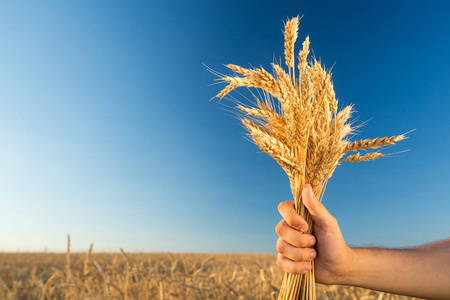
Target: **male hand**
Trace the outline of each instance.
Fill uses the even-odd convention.
[[[294,206],[294,201],[289,201],[281,202],[278,208],[283,219],[276,227],[276,232],[279,237],[276,248],[278,252],[277,263],[280,268],[289,273],[300,274],[309,272],[311,269],[311,265],[310,261],[314,259],[315,263],[315,274],[317,282],[325,284],[332,284],[339,283],[339,278],[344,275],[349,268],[352,254],[351,248],[347,246],[338,225],[337,221],[316,198],[310,185],[305,185],[302,192],[302,200],[309,212],[314,222],[313,229],[313,235],[304,233],[308,228],[307,222],[296,213]]]
[[[440,241],[417,247],[394,249],[372,247],[368,248],[351,248],[346,245],[336,220],[317,199],[314,195],[310,185],[305,185],[302,192],[302,200],[309,212],[314,222],[313,235],[302,233],[307,230],[307,222],[296,213],[293,200],[280,203],[279,210],[284,219],[276,226],[276,232],[280,237],[277,243],[278,256],[277,261],[278,266],[287,272],[299,274],[306,273],[311,269],[310,260],[315,257],[315,274],[317,282],[325,284],[341,284],[357,286],[391,293],[429,299],[450,299],[450,239]],[[310,246],[311,241],[315,244],[314,249]]]

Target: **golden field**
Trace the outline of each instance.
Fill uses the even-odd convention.
[[[276,254],[182,254],[160,253],[93,253],[87,250],[87,253],[62,254],[58,253],[0,253],[0,299],[175,299],[277,299],[284,272],[276,267]],[[409,297],[399,296],[372,291],[360,288],[343,286],[326,286],[317,284],[317,299],[415,299]]]

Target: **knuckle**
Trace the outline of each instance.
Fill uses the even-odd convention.
[[[281,235],[282,235],[284,231],[283,226],[283,221],[279,222],[275,229],[277,235],[281,237]]]
[[[291,199],[290,201],[286,201],[280,202],[278,206],[278,211],[279,209],[280,214],[283,214],[281,213],[287,211],[292,207],[293,209],[293,202]]]
[[[280,237],[277,242],[276,247],[277,252],[281,254],[283,253],[285,249],[283,241]]]
[[[283,268],[282,256],[280,255],[278,255],[277,258],[277,265],[279,268]]]
[[[279,213],[280,212],[285,209],[284,208],[286,205],[286,201],[282,202],[280,202],[278,206]]]

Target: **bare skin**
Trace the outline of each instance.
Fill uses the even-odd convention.
[[[279,210],[283,219],[276,227],[276,232],[280,238],[277,242],[277,265],[286,272],[299,274],[308,272],[311,268],[310,260],[315,258],[315,265],[316,281],[323,284],[337,284],[358,286],[386,292],[430,299],[450,299],[450,239],[412,248],[402,249],[360,248],[351,248],[345,243],[337,221],[315,197],[310,186],[305,184],[302,194],[302,200],[310,213],[314,222],[313,235],[305,234],[308,225],[305,220],[296,213],[293,200],[280,203]]]

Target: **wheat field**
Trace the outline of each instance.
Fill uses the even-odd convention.
[[[276,254],[182,254],[160,253],[126,253],[122,250],[118,253],[94,253],[91,248],[85,253],[70,253],[70,241],[67,253],[0,253],[0,299],[175,299],[277,299],[284,272],[276,266]],[[409,297],[387,294],[355,287],[339,286],[328,286],[317,284],[317,299],[416,299]]]

